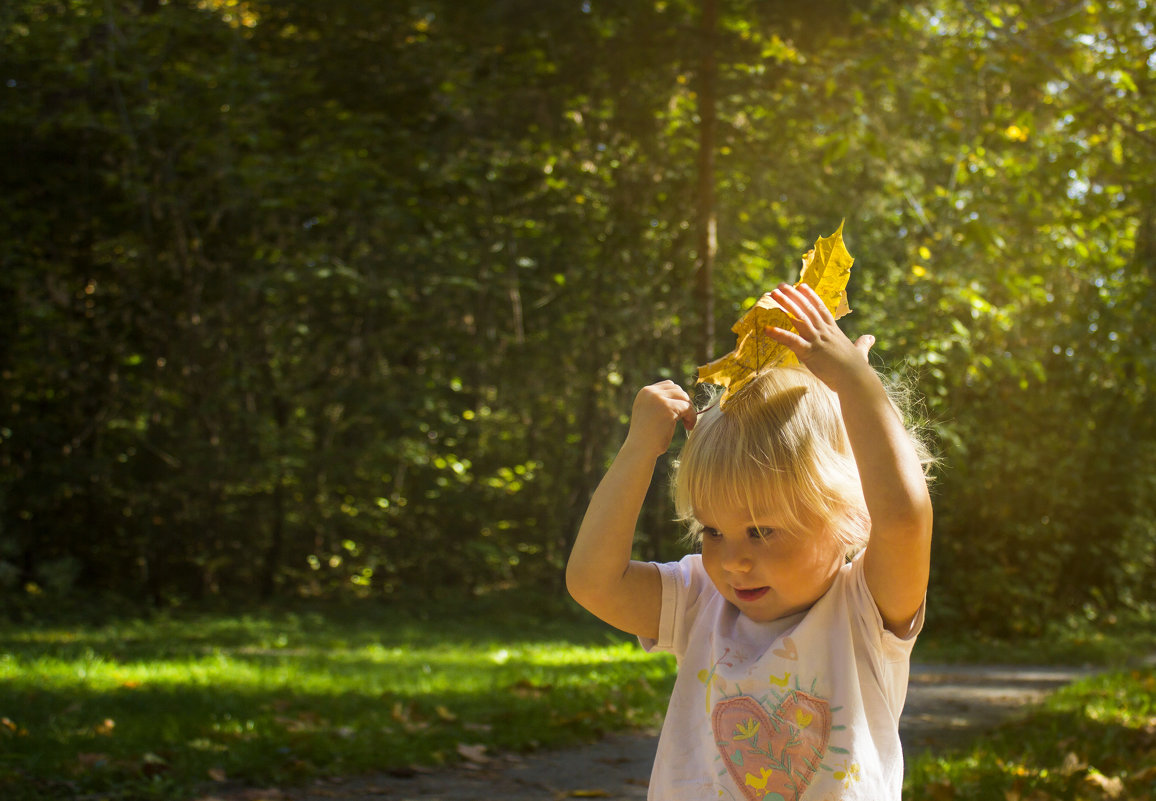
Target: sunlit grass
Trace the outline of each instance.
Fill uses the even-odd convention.
[[[1045,801],[1052,799],[1156,799],[1156,669],[1149,667],[1090,677],[1060,690],[1016,719],[958,752],[923,756],[909,766],[904,798],[916,801],[986,801],[990,799]]]
[[[350,774],[452,762],[460,744],[519,750],[570,744],[616,729],[658,726],[672,686],[673,660],[644,654],[633,639],[614,633],[581,614],[512,612],[500,606],[463,613],[441,610],[351,609],[309,614],[187,615],[91,624],[0,626],[0,799],[22,801],[89,796],[112,799],[179,799],[211,794],[223,778],[242,785],[288,784],[320,775]],[[1156,676],[1147,669],[1091,679],[1055,695],[1042,707],[964,752],[924,757],[909,766],[908,798],[919,799],[1051,798],[1100,798],[1087,776],[1117,777],[1135,798],[1156,797],[1141,768],[1156,764]],[[983,642],[937,644],[931,631],[915,657],[939,654],[980,661],[1021,661],[1033,649]],[[1075,627],[1063,649],[1109,663],[1122,652],[1142,653],[1136,634],[1082,652],[1083,631]]]
[[[58,798],[80,792],[102,792],[110,798],[179,798],[191,795],[198,784],[222,778],[251,783],[289,782],[319,774],[351,773],[452,761],[460,743],[521,750],[589,739],[608,729],[656,725],[664,709],[674,670],[670,660],[645,655],[634,641],[574,617],[543,625],[505,615],[496,619],[414,620],[384,613],[347,619],[334,615],[172,618],[93,625],[0,629],[0,796],[8,799]]]

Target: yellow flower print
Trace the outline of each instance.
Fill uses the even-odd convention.
[[[853,783],[859,781],[860,777],[860,768],[857,762],[848,764],[847,760],[844,760],[842,769],[835,771],[834,776],[835,779],[843,782],[845,788],[850,788]]]
[[[753,718],[748,718],[745,722],[737,725],[734,737],[735,740],[744,740],[753,738],[757,736],[760,728],[760,723]]]

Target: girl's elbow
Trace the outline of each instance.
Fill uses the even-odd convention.
[[[883,525],[872,526],[871,540],[884,539],[896,545],[905,545],[926,544],[930,542],[933,526],[933,517],[929,504],[926,508],[919,506],[909,508],[882,518]]]
[[[592,596],[590,581],[572,561],[567,564],[565,575],[565,585],[568,593],[574,601],[589,610],[589,600]]]

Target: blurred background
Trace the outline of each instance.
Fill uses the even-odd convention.
[[[875,365],[917,392],[940,456],[931,620],[1005,637],[1152,614],[1156,581],[1156,287],[1156,14],[1148,1],[941,2],[696,0],[326,0],[9,0],[0,14],[0,605],[16,610],[99,598],[155,606],[300,598],[440,601],[499,594],[561,594],[561,567],[590,493],[620,442],[637,387],[665,376],[690,387],[696,365],[734,347],[729,326],[764,290],[796,277],[801,254],[840,224],[855,262],[845,331],[876,335]],[[638,529],[641,558],[676,558],[681,552],[662,465]]]

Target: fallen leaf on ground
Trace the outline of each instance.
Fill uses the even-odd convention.
[[[1085,781],[1098,789],[1102,792],[1110,799],[1116,799],[1121,797],[1124,791],[1124,786],[1122,780],[1118,777],[1109,777],[1097,772],[1092,771],[1085,777]]]
[[[210,779],[216,782],[225,782],[228,780],[225,770],[218,768],[210,768],[207,773]]]
[[[457,753],[465,759],[475,764],[487,764],[491,759],[485,755],[486,745],[476,745],[458,744],[457,749]]]
[[[1144,769],[1138,773],[1131,777],[1131,781],[1139,783],[1156,780],[1156,765]]]
[[[165,759],[158,755],[150,752],[143,755],[141,758],[140,770],[145,776],[152,777],[161,775],[169,770],[169,765]]]
[[[510,686],[510,690],[516,695],[523,698],[530,697],[540,697],[553,690],[552,684],[536,684],[526,679],[522,679]]]
[[[788,313],[766,293],[731,327],[736,336],[736,345],[733,351],[722,357],[698,368],[698,382],[724,386],[720,407],[735,393],[763,371],[776,367],[795,365],[799,363],[793,352],[766,335],[766,328],[775,327],[790,331],[796,330]],[[850,313],[846,289],[854,259],[846,249],[842,236],[843,224],[829,237],[820,237],[813,248],[804,255],[801,274],[796,286],[806,283],[815,291],[836,319]]]
[[[1084,771],[1089,767],[1087,762],[1083,761],[1076,752],[1068,752],[1060,769],[1061,776],[1069,777],[1079,772]]]

